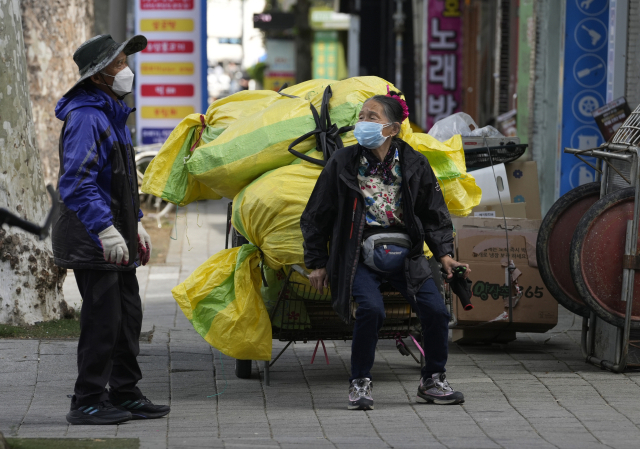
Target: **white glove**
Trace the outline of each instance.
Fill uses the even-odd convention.
[[[141,222],[138,222],[138,238],[139,250],[138,248],[139,255],[142,265],[146,265],[149,260],[151,253],[152,248],[150,236],[143,227]]]
[[[115,263],[119,265],[123,263],[126,265],[129,261],[129,252],[125,240],[112,224],[107,228],[98,234],[103,247],[103,252],[105,260],[111,263]]]

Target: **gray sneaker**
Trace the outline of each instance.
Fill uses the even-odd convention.
[[[349,390],[349,403],[348,410],[374,410],[374,403],[372,397],[372,381],[368,378],[357,378],[352,381]]]
[[[451,387],[446,379],[445,373],[435,373],[428,379],[421,378],[417,396],[417,402],[423,402],[439,404],[457,404],[464,403],[464,397],[462,393],[456,391]]]

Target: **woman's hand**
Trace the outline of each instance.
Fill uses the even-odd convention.
[[[312,271],[308,278],[312,287],[313,287],[317,290],[322,294],[325,287],[328,287],[328,276],[325,268],[320,268]]]
[[[449,255],[446,255],[441,258],[441,262],[443,269],[447,275],[447,279],[451,279],[453,276],[453,269],[459,266],[462,266],[466,268],[464,275],[465,280],[471,271],[471,270],[468,264],[458,262]]]

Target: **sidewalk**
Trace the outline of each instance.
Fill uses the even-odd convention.
[[[518,334],[518,340],[505,346],[450,346],[448,377],[453,386],[465,393],[466,403],[461,406],[438,406],[414,403],[420,368],[411,358],[401,356],[392,341],[380,342],[374,370],[376,411],[356,412],[346,411],[350,343],[328,341],[329,366],[321,355],[310,365],[315,342],[292,345],[271,369],[271,387],[264,386],[254,364],[254,376],[249,381],[235,378],[234,361],[211,348],[193,329],[172,298],[170,290],[210,256],[224,247],[226,201],[199,204],[199,219],[195,206],[188,207],[188,241],[184,237],[185,219],[178,219],[178,240],[171,242],[167,263],[138,270],[144,309],[143,331],[152,332],[151,342],[141,342],[142,391],[155,402],[171,404],[172,411],[168,418],[151,421],[134,421],[117,426],[68,426],[65,420],[76,374],[74,341],[0,340],[0,430],[6,437],[75,438],[140,438],[140,448],[368,448],[636,448],[640,446],[640,372],[619,375],[600,370],[584,362],[579,348],[580,320],[561,308],[559,326],[545,334]],[[65,284],[65,293],[71,301],[78,293],[71,275]],[[285,345],[274,341],[274,352]]]

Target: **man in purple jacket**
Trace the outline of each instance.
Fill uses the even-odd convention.
[[[108,34],[89,39],[77,49],[73,57],[79,68],[80,80],[61,98],[56,107],[56,117],[64,122],[59,141],[60,167],[58,186],[61,198],[60,211],[53,221],[52,239],[55,264],[73,270],[83,301],[81,313],[81,333],[78,346],[78,375],[67,419],[70,424],[115,424],[132,419],[158,418],[169,413],[169,406],[155,405],[143,395],[137,385],[142,376],[137,360],[142,319],[141,303],[135,269],[148,262],[151,250],[150,237],[142,226],[133,144],[126,121],[132,110],[122,100],[133,88],[133,74],[127,64],[127,56],[142,50],[148,45],[145,36],[136,36],[119,45]]]

